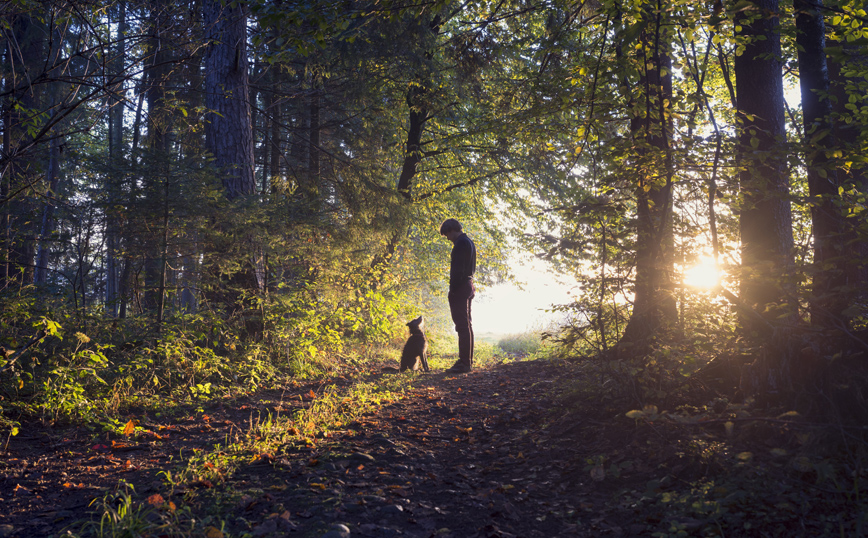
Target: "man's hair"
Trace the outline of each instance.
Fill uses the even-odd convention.
[[[462,232],[462,228],[461,224],[457,220],[453,218],[449,218],[444,221],[441,225],[439,231],[441,235],[445,235],[452,231]]]

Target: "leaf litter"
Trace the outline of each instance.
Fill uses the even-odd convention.
[[[82,517],[100,518],[92,503],[128,483],[134,487],[135,502],[155,513],[195,521],[195,533],[160,531],[159,536],[340,536],[348,528],[352,536],[387,536],[488,538],[578,536],[649,536],[656,533],[709,531],[717,522],[670,511],[677,500],[672,485],[702,476],[672,448],[677,444],[660,432],[660,426],[641,427],[625,416],[622,423],[607,417],[622,415],[600,402],[584,402],[578,411],[564,408],[570,379],[577,375],[571,362],[538,360],[498,364],[459,377],[436,373],[415,375],[404,395],[392,398],[337,430],[316,433],[316,424],[302,425],[293,441],[246,454],[231,466],[225,455],[227,440],[246,431],[241,426],[276,412],[289,414],[322,397],[327,383],[298,384],[288,389],[254,394],[232,401],[207,402],[176,420],[144,416],[131,417],[120,433],[96,436],[82,429],[26,427],[31,436],[13,439],[0,465],[0,538],[57,535],[65,529],[80,532]],[[713,490],[736,502],[742,498],[720,486]]]

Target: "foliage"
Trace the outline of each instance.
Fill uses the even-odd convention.
[[[497,346],[506,353],[512,356],[524,357],[535,354],[542,348],[541,335],[535,332],[524,332],[526,333],[508,335],[502,338],[497,342]]]
[[[80,531],[76,532],[69,530],[65,535],[79,537],[111,537],[136,538],[157,535],[176,538],[189,537],[201,535],[201,531],[197,531],[195,519],[191,518],[186,508],[177,509],[173,502],[165,502],[158,493],[144,500],[139,499],[132,484],[121,481],[116,491],[107,494],[101,499],[95,499],[92,504],[99,517],[99,521],[89,521],[83,524]]]

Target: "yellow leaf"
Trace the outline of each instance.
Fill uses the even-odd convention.
[[[224,533],[220,530],[212,526],[210,526],[205,528],[205,534],[206,538],[224,538]]]
[[[658,414],[658,409],[656,405],[645,405],[643,408],[643,412],[647,415],[654,415]]]
[[[132,435],[135,431],[136,424],[134,420],[130,420],[125,426],[123,430],[123,435],[128,436]]]

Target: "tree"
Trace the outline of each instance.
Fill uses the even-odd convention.
[[[205,60],[205,105],[209,112],[206,116],[206,138],[208,149],[212,153],[228,199],[251,194],[257,191],[253,167],[254,159],[248,75],[249,63],[247,51],[247,19],[246,8],[241,4],[234,8],[217,0],[209,0],[204,3],[204,15],[206,38],[209,47]]]
[[[744,9],[739,9],[735,15],[737,51],[734,63],[736,86],[738,129],[737,149],[741,198],[740,208],[741,262],[741,298],[752,308],[760,312],[767,321],[778,320],[780,316],[794,314],[792,277],[793,263],[793,239],[789,197],[789,177],[786,159],[786,139],[778,5],[777,0],[751,0]],[[765,331],[767,327],[753,316],[745,315],[743,324],[747,332]]]
[[[842,314],[846,306],[843,286],[846,281],[843,259],[845,254],[843,241],[844,225],[836,200],[840,184],[837,171],[830,163],[830,156],[837,144],[831,121],[831,105],[829,76],[826,59],[825,38],[825,26],[820,3],[810,4],[804,0],[795,1],[799,74],[804,132],[804,150],[809,190],[814,244],[813,252],[814,264],[811,308],[811,322],[819,327],[833,328],[843,322]]]
[[[643,342],[662,328],[672,327],[677,319],[677,313],[672,278],[674,272],[673,211],[672,189],[673,163],[671,144],[673,125],[671,117],[672,87],[672,70],[669,50],[673,37],[665,30],[668,26],[662,4],[658,1],[655,5],[644,3],[639,21],[634,24],[641,25],[638,47],[634,47],[640,79],[634,91],[626,90],[629,95],[630,133],[635,145],[636,163],[632,171],[636,176],[636,260],[633,310],[622,339],[626,342],[638,343]]]
[[[865,311],[858,305],[865,303],[868,287],[868,226],[861,209],[868,198],[868,180],[865,163],[858,157],[864,153],[867,132],[859,104],[868,88],[868,57],[861,39],[862,26],[853,11],[863,8],[860,3],[838,2],[830,5],[840,11],[826,27],[828,38],[826,52],[830,83],[831,135],[835,142],[831,162],[840,187],[841,196],[832,198],[839,213],[845,215],[840,243],[844,249],[844,255],[835,266],[835,271],[843,271],[844,287],[842,293],[847,295],[845,320],[849,325]]]

